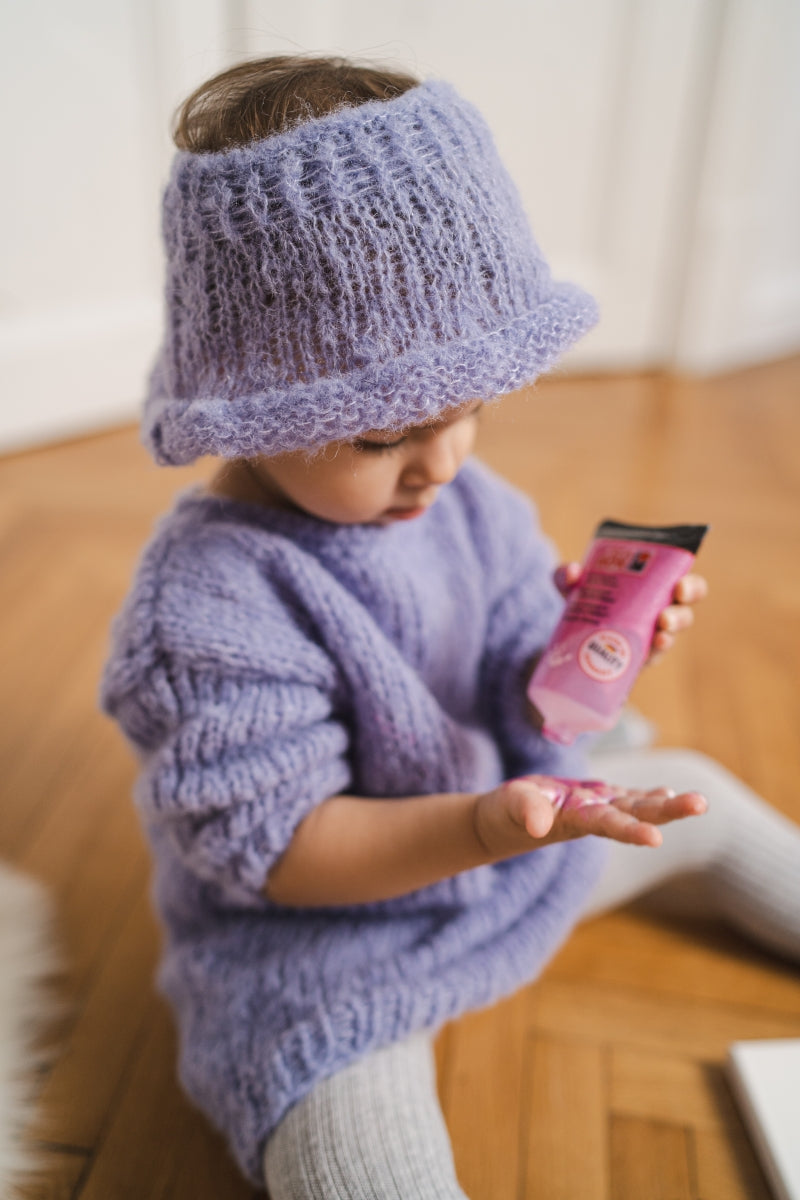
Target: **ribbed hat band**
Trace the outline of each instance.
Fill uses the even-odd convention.
[[[597,320],[595,301],[575,285],[555,282],[531,232],[514,185],[500,161],[489,129],[475,108],[443,82],[426,82],[393,99],[344,108],[243,148],[218,153],[178,153],[164,199],[163,229],[167,255],[166,334],[153,374],[143,424],[143,436],[159,463],[185,464],[206,453],[228,457],[275,454],[357,436],[369,429],[400,429],[472,399],[489,400],[532,381]]]

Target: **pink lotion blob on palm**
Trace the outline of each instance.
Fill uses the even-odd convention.
[[[651,527],[605,521],[598,526],[586,557],[579,582],[570,592],[564,613],[535,670],[528,687],[528,697],[542,715],[544,736],[567,745],[580,733],[611,729],[649,652],[659,613],[671,603],[675,585],[690,569],[708,526],[698,525]]]

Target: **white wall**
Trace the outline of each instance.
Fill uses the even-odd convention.
[[[800,2],[794,0],[734,0],[725,7],[726,20],[721,28],[705,145],[686,245],[682,300],[676,324],[673,361],[686,370],[713,371],[796,351],[800,346]]]
[[[204,77],[225,65],[223,8],[219,3],[141,3],[136,0],[45,0],[34,5],[20,0],[5,6],[0,34],[0,101],[4,115],[5,184],[0,191],[0,221],[3,268],[0,283],[0,451],[94,429],[135,417],[160,330],[162,271],[159,237],[159,193],[170,161],[169,116],[181,97]]]
[[[615,369],[670,365],[697,370],[719,369],[800,348],[800,8],[796,0],[492,0],[292,0],[167,0],[5,0],[0,38],[0,79],[5,118],[6,186],[0,190],[3,271],[0,283],[0,449],[8,449],[134,417],[159,335],[161,268],[158,239],[159,195],[171,155],[166,127],[177,103],[199,81],[241,55],[309,50],[353,54],[451,80],[483,109],[524,196],[537,235],[557,273],[582,281],[600,298],[603,322],[570,357],[574,366]]]
[[[140,370],[158,329],[159,265],[152,218],[153,175],[151,133],[155,118],[143,74],[147,38],[135,19],[136,5],[84,0],[67,5],[18,3],[7,8],[0,63],[4,127],[5,185],[0,191],[3,266],[0,299],[0,365],[2,369],[2,442],[7,445],[112,419],[140,393]]]
[[[538,0],[524,4],[517,0],[438,0],[428,3],[345,0],[323,7],[314,0],[295,0],[291,19],[281,18],[282,0],[243,0],[242,48],[251,53],[284,53],[296,46],[340,51],[410,66],[417,74],[445,76],[481,108],[494,130],[502,154],[521,189],[538,239],[557,273],[583,282],[599,299],[603,322],[571,355],[572,364],[613,368],[651,365],[670,353],[674,313],[674,244],[685,237],[695,163],[695,127],[707,107],[705,71],[716,38],[715,7],[700,0]]]

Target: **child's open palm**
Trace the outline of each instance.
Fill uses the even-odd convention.
[[[636,790],[624,788],[594,780],[581,781],[538,775],[530,775],[511,780],[490,792],[477,796],[474,810],[474,824],[477,835],[492,858],[503,859],[548,844],[593,835],[637,845],[658,846],[662,840],[658,825],[705,812],[707,805],[703,796],[696,792],[676,794],[669,789]]]

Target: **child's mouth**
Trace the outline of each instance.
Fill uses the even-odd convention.
[[[430,506],[403,507],[394,508],[386,510],[385,516],[392,520],[411,520],[424,514]]]

